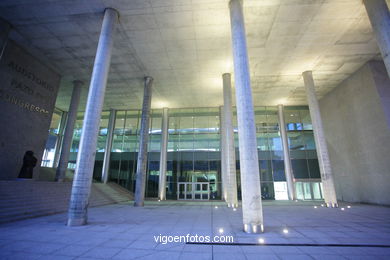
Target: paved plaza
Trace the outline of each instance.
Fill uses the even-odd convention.
[[[258,235],[247,234],[242,231],[241,208],[235,210],[228,208],[221,202],[212,202],[148,201],[144,207],[133,207],[132,203],[111,205],[89,209],[89,224],[81,227],[66,227],[66,214],[61,214],[19,221],[0,225],[0,259],[225,259],[390,259],[390,208],[386,207],[357,204],[343,204],[337,209],[321,207],[321,202],[264,202],[265,233]],[[175,243],[156,243],[155,238],[159,236],[187,236],[209,236],[224,235],[233,237],[233,244],[219,245]]]

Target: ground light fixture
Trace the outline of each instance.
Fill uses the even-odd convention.
[[[340,209],[343,211],[346,209],[343,207]]]
[[[321,204],[321,207],[324,207],[324,204]]]
[[[218,232],[221,234],[225,231],[224,230],[223,228],[219,228]]]
[[[352,207],[349,205],[346,207],[349,209]]]
[[[237,209],[235,208],[233,208],[233,211],[237,211]]]
[[[284,234],[288,234],[289,232],[290,231],[286,228],[284,228],[283,231]]]
[[[314,209],[317,209],[317,206],[314,206]]]
[[[258,241],[259,244],[264,244],[265,242],[266,241],[262,238],[259,238]]]
[[[218,206],[215,206],[215,209],[218,209]]]

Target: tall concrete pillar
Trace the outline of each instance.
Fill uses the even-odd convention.
[[[69,159],[71,145],[72,143],[74,127],[77,117],[77,112],[80,99],[81,92],[81,88],[83,84],[81,81],[74,81],[73,84],[74,84],[68,114],[62,143],[61,148],[60,156],[58,164],[56,171],[56,175],[55,180],[59,182],[64,181],[67,168]]]
[[[225,151],[225,162],[226,166],[225,167],[227,179],[227,185],[228,207],[238,207],[237,189],[236,168],[236,162],[234,142],[233,116],[232,107],[231,81],[231,76],[228,72],[222,75],[223,79],[223,90],[224,104],[223,108],[224,122],[224,133],[223,140]]]
[[[168,135],[168,124],[169,126],[168,108],[163,108],[162,121],[161,132],[161,136],[160,157],[159,178],[159,191],[158,196],[160,200],[166,200],[166,179],[167,161],[167,157]]]
[[[376,39],[382,55],[383,60],[385,64],[389,76],[390,78],[390,20],[390,16],[389,9],[385,0],[363,0],[366,10],[374,32]]]
[[[142,109],[141,122],[139,141],[139,148],[137,162],[136,180],[135,195],[135,199],[134,206],[143,206],[144,202],[146,181],[147,152],[148,141],[149,137],[149,126],[150,118],[151,102],[152,90],[153,78],[149,77],[145,77],[144,90],[144,96]]]
[[[290,157],[288,140],[284,115],[284,108],[282,104],[278,104],[278,113],[280,132],[281,137],[282,141],[283,154],[285,170],[285,175],[287,184],[287,188],[288,196],[289,200],[295,200],[296,198],[294,184],[294,178],[292,170],[291,160]]]
[[[226,201],[228,204],[228,200],[227,189],[228,191],[227,184],[227,179],[226,160],[227,162],[226,155],[226,146],[224,135],[225,137],[225,130],[224,117],[223,106],[219,106],[220,124],[220,146],[221,166],[221,172],[222,192],[222,199]]]
[[[75,226],[87,224],[87,211],[95,159],[98,134],[106,86],[111,59],[111,55],[114,37],[115,29],[118,19],[119,14],[116,10],[109,8],[105,12],[98,45],[90,84],[83,125],[76,165],[68,214],[68,226]]]
[[[324,134],[323,125],[318,102],[315,91],[314,82],[311,71],[306,71],[302,73],[304,81],[312,123],[315,141],[318,160],[319,162],[321,178],[323,187],[324,199],[327,207],[338,207],[337,199],[331,166],[326,142]]]
[[[4,20],[0,18],[0,61],[2,57],[6,46],[7,45],[9,33],[11,29],[11,25],[7,22]]]
[[[53,168],[57,168],[58,166],[61,148],[62,146],[64,132],[68,115],[68,112],[64,112],[66,111],[62,112],[59,129],[55,146],[55,149],[53,163]]]
[[[263,232],[263,218],[258,156],[256,134],[256,130],[253,105],[247,49],[245,28],[242,4],[241,0],[230,0],[229,6],[230,10],[231,29],[232,37],[232,46],[234,62],[237,113],[240,159],[240,168],[241,184],[242,204],[244,231],[248,233],[258,233]]]
[[[102,173],[102,181],[103,183],[107,183],[109,175],[110,160],[113,137],[113,135],[115,126],[116,110],[111,108],[110,112],[108,125],[107,130],[107,135],[103,162]]]

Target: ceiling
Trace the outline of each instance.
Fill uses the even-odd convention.
[[[68,109],[73,78],[86,82],[79,110],[85,109],[87,91],[95,55],[104,9],[110,7],[117,9],[121,15],[115,36],[113,53],[105,100],[104,109],[136,109],[141,107],[143,92],[143,76],[148,75],[154,78],[152,107],[212,107],[222,105],[222,74],[233,71],[228,0],[90,0],[86,1],[72,0],[1,0],[0,5],[0,17],[11,23],[14,29],[10,37],[26,48],[33,54],[58,71],[63,77],[56,106],[64,110]],[[380,56],[362,0],[244,0],[244,10],[254,105],[275,105],[281,103],[289,105],[307,104],[301,74],[304,70],[313,70],[318,96],[323,96],[369,60]]]

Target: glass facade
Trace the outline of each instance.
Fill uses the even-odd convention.
[[[197,108],[169,109],[169,119],[167,165],[167,199],[178,199],[179,183],[205,183],[209,185],[210,199],[221,199],[221,166],[220,143],[220,112],[218,107],[212,108]],[[285,118],[293,171],[298,197],[302,199],[322,199],[319,168],[315,148],[313,133],[308,107],[304,106],[285,107]],[[284,171],[284,161],[279,127],[277,107],[255,107],[255,116],[261,185],[263,199],[281,199],[285,198],[286,181]],[[141,110],[118,110],[116,113],[109,171],[109,181],[115,182],[134,192],[138,147],[138,139],[141,114]],[[157,197],[158,189],[160,151],[162,116],[162,109],[153,109],[151,113],[148,150],[146,197]],[[100,182],[107,135],[109,111],[104,111],[101,119],[94,172],[94,179]],[[76,122],[69,164],[69,168],[75,167],[82,124],[83,114],[79,113]],[[239,156],[236,113],[234,111],[234,125],[238,190],[240,199]]]
[[[56,166],[54,164],[56,151],[59,151],[59,140],[61,140],[63,135],[60,130],[61,121],[64,113],[61,110],[55,109],[53,113],[48,135],[48,139],[47,139],[43,156],[41,163],[41,166],[46,167],[52,167]]]

